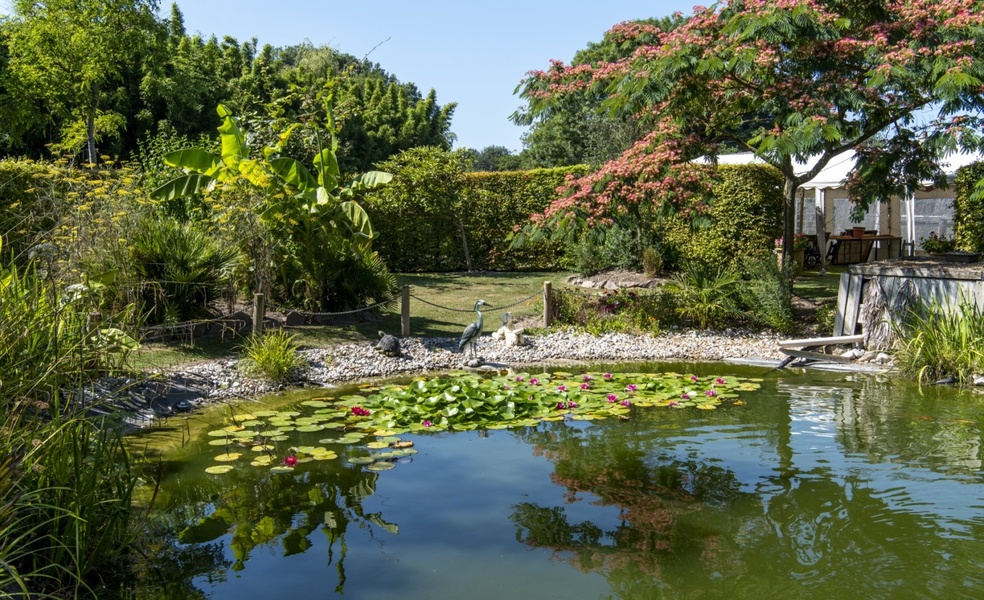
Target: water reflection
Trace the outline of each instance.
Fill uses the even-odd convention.
[[[322,465],[307,469],[299,468],[296,474],[271,476],[265,469],[236,470],[218,477],[202,477],[192,472],[183,473],[185,481],[166,482],[167,496],[160,501],[166,507],[152,523],[151,539],[160,536],[162,543],[152,549],[154,570],[143,574],[158,598],[196,598],[204,596],[192,583],[196,580],[212,586],[227,579],[229,573],[245,570],[255,551],[262,547],[283,558],[302,553],[313,547],[312,537],[319,535],[326,550],[325,565],[334,568],[337,574],[335,593],[342,594],[345,586],[346,533],[351,525],[397,534],[398,526],[385,520],[381,512],[365,512],[362,502],[376,491],[378,475],[340,461],[328,468]],[[200,469],[201,465],[192,465],[191,469]]]
[[[174,470],[161,505],[168,507],[155,522],[153,587],[142,598],[320,597],[347,595],[363,598],[557,597],[580,598],[973,598],[984,583],[984,483],[981,476],[981,424],[984,413],[978,397],[946,388],[917,389],[893,380],[794,374],[773,375],[746,406],[714,411],[680,410],[638,411],[630,421],[555,422],[521,430],[418,436],[416,462],[380,474],[340,461],[304,465],[293,475],[272,477],[261,470],[206,477],[194,460]]]

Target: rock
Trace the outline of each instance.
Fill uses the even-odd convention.
[[[984,385],[984,376],[980,375],[976,375],[978,376],[974,376],[972,383],[976,386]]]
[[[284,327],[294,327],[307,325],[307,318],[304,314],[294,311],[290,311],[285,316]]]

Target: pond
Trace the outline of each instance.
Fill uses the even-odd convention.
[[[305,462],[280,475],[265,469],[237,469],[221,474],[205,474],[216,453],[207,436],[191,443],[168,466],[149,527],[158,545],[145,549],[154,564],[145,574],[137,597],[246,599],[347,597],[362,599],[623,598],[978,598],[984,588],[984,481],[981,450],[984,395],[948,387],[923,387],[890,378],[844,373],[777,371],[719,364],[647,365],[648,370],[761,377],[760,390],[740,393],[744,404],[713,409],[632,407],[629,417],[582,421],[568,419],[503,430],[403,434],[415,452],[391,456],[384,471],[346,461],[367,451],[356,444],[333,444],[336,459]]]

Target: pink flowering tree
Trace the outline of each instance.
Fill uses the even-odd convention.
[[[693,159],[716,155],[723,146],[748,150],[779,169],[784,177],[784,255],[791,254],[796,191],[835,157],[850,150],[859,150],[857,173],[881,176],[884,186],[865,182],[863,203],[889,194],[904,181],[938,173],[937,160],[953,151],[980,147],[984,98],[984,4],[979,0],[876,0],[860,3],[832,0],[725,0],[708,8],[697,7],[685,22],[667,32],[640,23],[622,23],[606,35],[623,39],[630,56],[569,66],[555,61],[547,70],[530,72],[519,88],[532,116],[547,111],[572,94],[600,93],[611,111],[628,111],[648,126],[648,132],[619,158],[591,175],[569,182],[563,197],[534,219],[526,234],[549,230],[556,232],[607,223],[642,203],[657,214],[686,206],[700,212],[709,195],[713,166]],[[813,167],[797,175],[796,162],[813,158]]]

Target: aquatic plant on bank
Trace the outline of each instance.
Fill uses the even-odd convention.
[[[365,452],[350,452],[347,461],[375,470],[393,469],[395,459],[414,453],[412,443],[401,440],[399,434],[536,426],[541,421],[629,418],[633,410],[647,408],[712,410],[727,405],[742,405],[737,392],[757,390],[760,380],[725,376],[702,376],[674,373],[501,373],[489,378],[463,371],[436,378],[418,378],[409,383],[363,388],[364,393],[302,401],[295,410],[263,411],[234,415],[231,424],[209,432],[210,444],[223,449],[214,459],[221,464],[207,468],[210,473],[222,474],[239,467],[269,468],[274,473],[291,473],[300,463],[338,458],[337,445],[364,445]],[[326,432],[316,445],[308,444],[297,434],[312,434]]]

